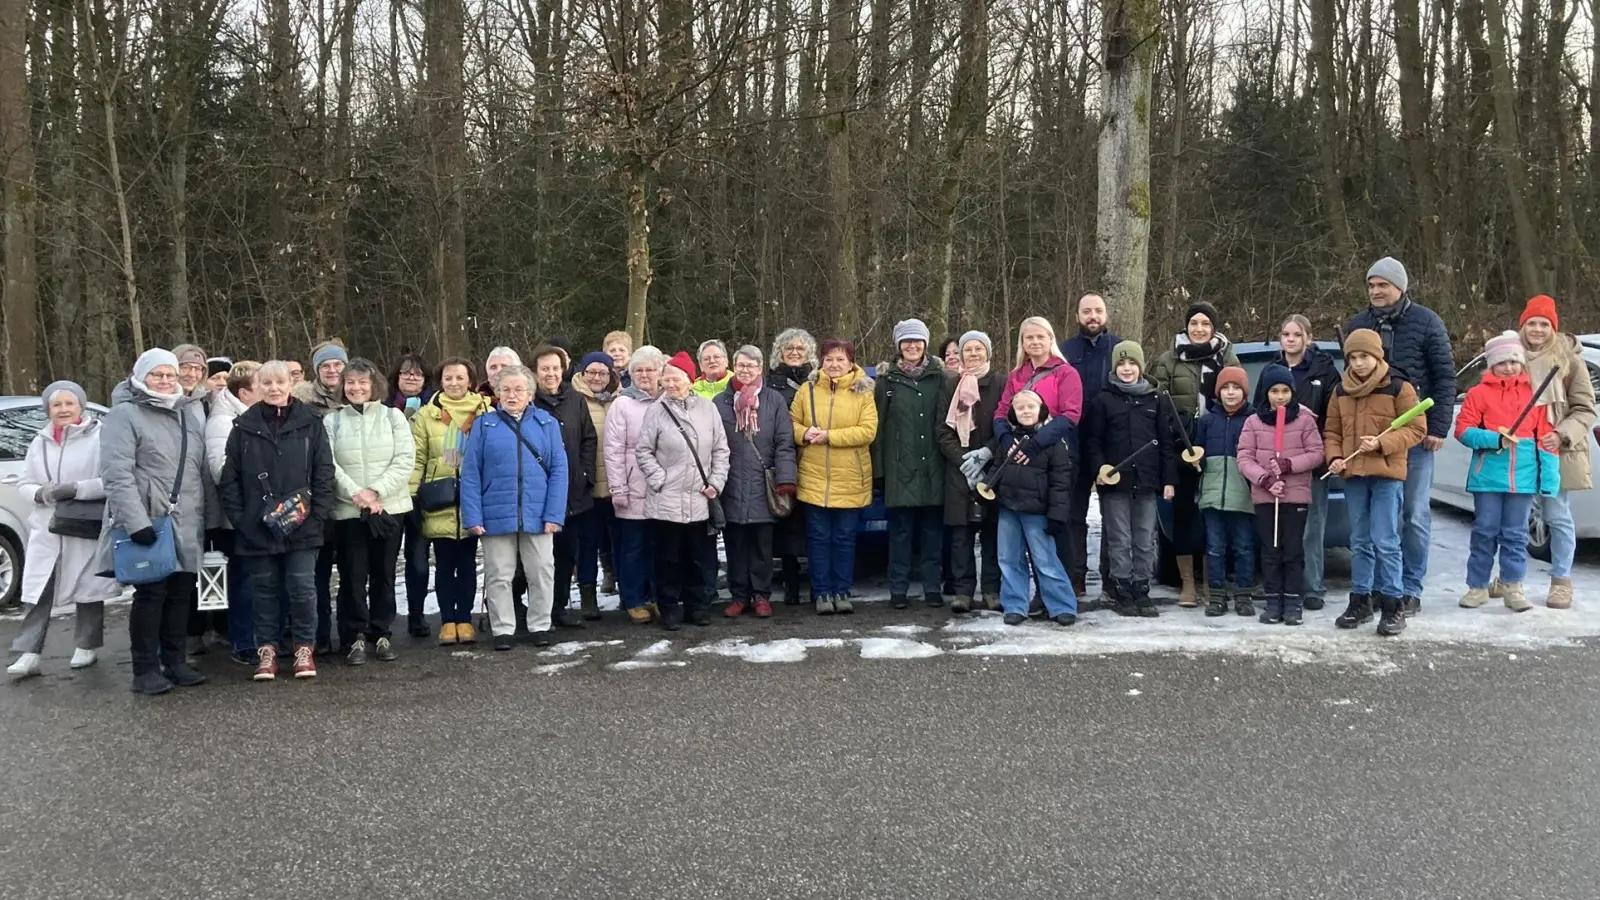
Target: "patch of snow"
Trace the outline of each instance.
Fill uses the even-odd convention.
[[[624,671],[670,667],[681,667],[686,666],[687,662],[679,660],[668,660],[664,661],[631,659],[613,663],[608,667],[614,670]]]
[[[625,641],[618,639],[602,641],[575,641],[558,643],[547,649],[540,651],[537,655],[546,657],[569,656],[591,649],[610,646],[621,646]]]
[[[859,640],[862,659],[920,659],[942,655],[944,651],[940,648],[923,642],[900,638],[867,638]]]
[[[880,630],[886,632],[896,634],[904,634],[908,635],[924,633],[932,630],[927,626],[912,624],[906,624],[902,625],[890,625],[882,627]]]
[[[545,664],[534,667],[532,671],[537,674],[551,675],[567,669],[581,665],[592,657],[587,654],[579,658],[557,663]]]
[[[1137,689],[1130,689],[1125,693],[1129,696],[1139,696],[1143,693]]]
[[[845,641],[836,638],[816,639],[800,639],[792,638],[760,643],[750,643],[746,638],[730,638],[691,648],[685,652],[696,655],[706,654],[738,658],[750,663],[790,663],[804,660],[809,649],[828,649],[842,647]]]
[[[671,651],[671,640],[662,640],[648,646],[635,655],[634,659],[649,659],[662,657],[668,655]]]

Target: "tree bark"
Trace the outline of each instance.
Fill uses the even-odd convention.
[[[1521,150],[1516,107],[1516,88],[1507,49],[1507,34],[1500,0],[1485,0],[1483,7],[1487,27],[1492,76],[1496,144],[1500,153],[1508,204],[1512,214],[1519,281],[1522,296],[1529,296],[1542,291],[1543,280],[1538,237],[1525,199],[1526,177]]]
[[[1114,320],[1122,324],[1125,338],[1142,339],[1147,275],[1151,198],[1149,183],[1150,121],[1153,63],[1159,42],[1160,12],[1157,0],[1102,0],[1103,24],[1103,117],[1098,146],[1098,209],[1096,233],[1099,263],[1104,275],[1105,294]]]
[[[1443,263],[1432,154],[1432,143],[1428,131],[1428,94],[1425,83],[1426,62],[1422,50],[1418,0],[1394,0],[1395,37],[1399,68],[1399,85],[1402,141],[1405,145],[1424,246],[1424,272],[1434,273]]]
[[[857,332],[857,273],[851,166],[851,123],[854,100],[851,79],[855,64],[855,32],[859,0],[830,0],[828,25],[828,46],[825,59],[825,112],[823,120],[830,203],[829,230],[832,261],[830,282],[831,324],[839,335],[854,336]]]
[[[430,156],[435,217],[434,292],[436,341],[441,357],[466,353],[466,249],[464,208],[465,128],[462,70],[464,13],[462,0],[429,0],[427,30],[431,125]]]
[[[0,0],[0,173],[3,208],[0,219],[5,235],[3,296],[0,300],[0,316],[3,320],[4,389],[11,394],[31,394],[39,391],[39,328],[38,277],[34,227],[37,191],[26,58],[28,21],[26,0]]]
[[[1318,146],[1323,201],[1334,250],[1340,266],[1348,265],[1354,255],[1354,241],[1347,218],[1339,149],[1343,143],[1343,130],[1337,105],[1336,80],[1333,51],[1335,16],[1333,0],[1311,0],[1313,48],[1317,85],[1318,127]]]

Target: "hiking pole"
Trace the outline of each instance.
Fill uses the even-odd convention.
[[[1510,427],[1499,429],[1499,433],[1505,437],[1512,437],[1525,419],[1536,406],[1541,396],[1551,383],[1559,371],[1559,367],[1552,367],[1530,398]],[[1506,448],[1502,446],[1497,452],[1502,452]]]
[[[1424,399],[1416,405],[1398,417],[1382,432],[1377,436],[1380,437],[1404,427],[1417,417],[1426,413],[1435,404],[1432,397]],[[1363,453],[1360,449],[1345,458],[1347,460]],[[1331,470],[1322,476],[1320,480],[1325,480],[1334,474]]]
[[[1110,464],[1102,465],[1097,476],[1097,480],[1101,485],[1112,486],[1120,482],[1121,472],[1136,460],[1136,458],[1146,451],[1159,445],[1159,440],[1155,439],[1142,445],[1127,457],[1114,466]]]
[[[974,488],[986,500],[994,500],[996,496],[992,486],[998,483],[999,476],[1010,461],[1014,452],[1021,443],[1021,441],[1014,439],[1011,445],[988,481],[979,481]]]
[[[1276,411],[1276,419],[1274,429],[1274,443],[1275,459],[1282,456],[1286,406],[1279,406]],[[1273,542],[1275,550],[1279,548],[1280,497],[1274,495],[1274,521]]]
[[[1196,447],[1192,442],[1186,429],[1183,425],[1182,419],[1169,392],[1162,392],[1162,397],[1165,398],[1176,423],[1182,440],[1186,449],[1180,453],[1182,459],[1187,463],[1197,465],[1204,456],[1205,452],[1203,448]]]

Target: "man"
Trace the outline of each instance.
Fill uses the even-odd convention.
[[[1110,375],[1112,350],[1123,339],[1107,330],[1108,312],[1103,296],[1089,292],[1079,299],[1077,311],[1078,334],[1061,341],[1061,353],[1079,374],[1083,391],[1083,408],[1087,409],[1104,387]],[[1087,513],[1096,475],[1080,465],[1075,472],[1069,533],[1073,550],[1069,576],[1076,594],[1081,597],[1085,594],[1087,569]],[[1099,563],[1102,585],[1109,585],[1104,541],[1102,543]],[[1072,447],[1072,455],[1078,457],[1078,447]]]
[[[1450,430],[1456,397],[1455,367],[1450,337],[1444,323],[1435,312],[1412,301],[1408,295],[1408,275],[1404,265],[1390,256],[1377,261],[1366,273],[1370,308],[1355,315],[1346,326],[1347,332],[1363,328],[1377,331],[1382,340],[1385,356],[1392,369],[1413,385],[1420,401],[1431,397],[1436,405],[1427,413],[1427,438],[1408,452],[1401,530],[1403,560],[1403,616],[1414,616],[1420,609],[1420,597],[1427,572],[1431,524],[1430,498],[1436,452],[1442,448]]]
[[[505,346],[499,346],[491,350],[486,360],[485,367],[486,378],[483,384],[478,389],[480,394],[494,401],[493,378],[508,365],[521,365],[520,355],[514,350]]]
[[[898,357],[878,366],[874,389],[879,428],[873,446],[873,477],[882,481],[889,522],[889,574],[892,608],[903,609],[909,605],[909,585],[913,567],[913,542],[917,540],[923,598],[929,607],[943,606],[940,559],[943,545],[944,458],[937,446],[936,426],[946,418],[938,403],[943,376],[942,362],[927,353],[931,332],[921,320],[913,318],[895,324],[892,334]]]
[[[632,337],[627,331],[611,331],[603,338],[602,349],[612,361],[613,368],[623,388],[631,387],[631,379],[627,370],[628,365],[631,360],[632,346]]]
[[[294,360],[287,360],[285,363],[288,369],[291,390],[296,385],[305,382],[303,365],[300,361]]]

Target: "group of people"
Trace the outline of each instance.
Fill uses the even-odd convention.
[[[1419,609],[1428,556],[1433,455],[1449,435],[1456,398],[1454,354],[1440,317],[1410,298],[1404,266],[1386,257],[1367,273],[1368,307],[1348,323],[1342,373],[1298,314],[1281,324],[1279,358],[1260,372],[1253,390],[1210,303],[1193,302],[1177,339],[1147,367],[1144,348],[1110,333],[1103,297],[1080,298],[1075,334],[1060,342],[1047,318],[1024,319],[1009,367],[978,329],[937,344],[918,318],[894,325],[894,356],[868,372],[851,341],[784,329],[767,353],[714,340],[673,356],[616,331],[579,360],[557,339],[523,356],[498,346],[484,364],[406,354],[387,372],[332,340],[312,348],[309,381],[298,362],[213,359],[191,344],[141,353],[103,418],[86,417],[83,388],[57,381],[42,393],[50,421],[30,445],[22,493],[34,503],[15,676],[36,674],[53,606],[77,604],[74,667],[91,665],[102,642],[103,604],[130,582],[133,689],[150,695],[206,681],[190,660],[217,630],[256,680],[315,677],[317,658],[338,649],[350,665],[395,659],[396,568],[403,559],[409,633],[432,636],[423,608],[433,570],[442,645],[474,644],[478,555],[492,646],[508,651],[519,632],[546,646],[554,629],[600,618],[598,594],[616,592],[629,621],[671,629],[710,624],[722,541],[730,599],[721,615],[771,617],[774,592],[821,615],[851,614],[857,528],[876,491],[887,505],[890,605],[1001,610],[1008,625],[1041,615],[1070,627],[1085,589],[1090,495],[1097,492],[1104,534],[1099,565],[1107,599],[1119,615],[1157,616],[1152,595],[1158,497],[1171,502],[1180,606],[1253,616],[1258,547],[1263,623],[1301,624],[1304,609],[1321,609],[1328,474],[1342,476],[1351,519],[1354,588],[1337,626],[1352,629],[1379,615],[1378,634],[1395,635]],[[1529,507],[1538,494],[1554,539],[1549,607],[1570,606],[1574,537],[1569,492],[1589,488],[1588,434],[1595,421],[1594,393],[1574,339],[1562,333],[1552,299],[1530,300],[1518,326],[1485,347],[1488,371],[1466,396],[1454,433],[1476,455],[1467,485],[1478,496],[1464,606],[1500,596],[1512,610],[1530,607],[1523,588]],[[227,554],[229,607],[225,615],[195,611],[197,577],[207,548]],[[153,570],[128,565],[166,551],[171,563]]]

